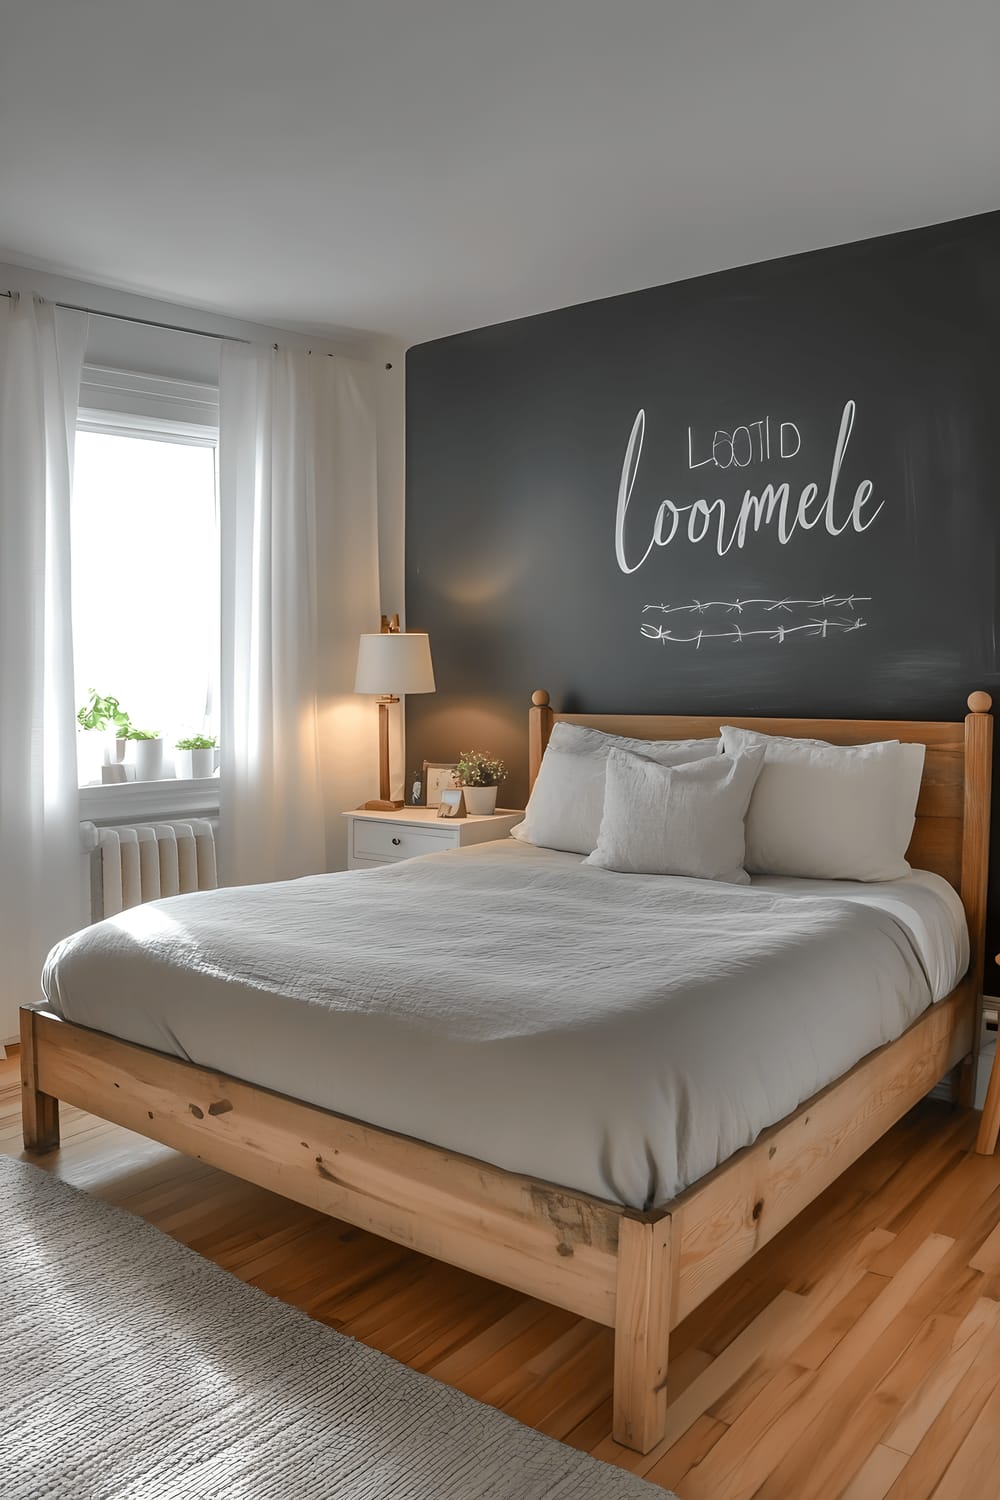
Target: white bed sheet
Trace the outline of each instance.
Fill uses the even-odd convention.
[[[968,944],[961,904],[946,882],[922,872],[884,886],[762,878],[745,888],[679,878],[620,875],[511,839],[376,869],[192,895],[146,905],[85,930],[53,949],[42,982],[48,1002],[64,1018],[179,1056],[299,1098],[527,1174],[639,1208],[667,1201],[907,1026],[928,1004],[948,993],[968,966]]]
[[[970,954],[968,929],[964,909],[956,890],[942,877],[931,872],[915,870],[909,876],[895,882],[871,883],[779,877],[753,877],[752,886],[805,898],[828,898],[848,900],[885,911],[908,932],[923,965],[934,1002],[950,993],[968,968]]]

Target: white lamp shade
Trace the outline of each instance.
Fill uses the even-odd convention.
[[[409,693],[434,692],[435,684],[428,635],[422,632],[363,633],[360,638],[355,688],[356,693],[399,696]]]

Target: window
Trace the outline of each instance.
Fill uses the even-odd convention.
[[[91,689],[118,699],[135,729],[160,732],[164,740],[164,774],[171,775],[174,743],[182,735],[217,734],[217,689],[220,642],[219,561],[215,431],[210,428],[106,412],[83,412],[77,429],[72,514],[73,620],[77,704],[85,703]],[[80,783],[101,778],[94,757],[97,736],[81,735]]]

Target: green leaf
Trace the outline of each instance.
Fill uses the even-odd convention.
[[[480,787],[490,787],[499,785],[506,777],[506,768],[503,761],[482,752],[474,751],[462,751],[455,770],[455,779],[459,786]]]

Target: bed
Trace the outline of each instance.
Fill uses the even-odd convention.
[[[972,694],[965,723],[733,720],[742,727],[851,745],[891,737],[928,747],[909,861],[923,874],[880,888],[774,880],[723,893],[709,881],[668,880],[670,917],[683,940],[668,964],[655,944],[665,877],[617,876],[512,840],[369,871],[241,892],[208,893],[138,910],[126,923],[91,930],[48,976],[49,1008],[22,1011],[25,1146],[38,1151],[57,1145],[60,1098],[351,1222],[615,1328],[615,1437],[644,1452],[663,1434],[669,1330],[784,1226],[943,1076],[959,1065],[968,1102],[982,980],[991,735],[988,695]],[[716,735],[720,720],[560,714],[562,720],[644,740]],[[535,693],[529,720],[529,764],[534,781],[555,719],[546,694]],[[269,903],[284,948],[254,946]],[[458,912],[474,886],[469,920],[434,924],[433,911]],[[711,1065],[714,1088],[689,1088],[687,1080]],[[876,963],[883,977],[874,1000],[864,978]],[[673,1044],[669,1066],[659,1039],[667,1023]],[[780,996],[801,995],[793,1011]]]

